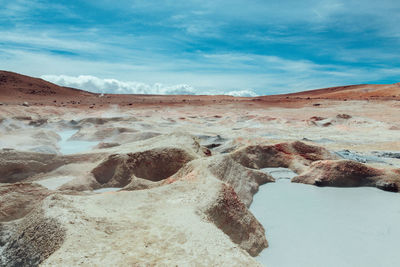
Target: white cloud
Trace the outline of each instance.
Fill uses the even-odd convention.
[[[241,90],[237,91],[231,91],[223,94],[228,95],[229,95],[237,97],[254,97],[258,95],[253,91],[251,90]]]
[[[221,91],[203,91],[186,84],[166,85],[160,83],[148,84],[142,82],[130,81],[122,81],[115,79],[102,79],[94,76],[86,75],[73,76],[61,75],[43,75],[41,78],[50,82],[63,86],[87,90],[91,92],[102,93],[127,94],[139,94],[184,95],[215,94],[220,94],[236,96],[256,96],[257,94],[251,90],[242,90],[225,92]]]
[[[114,79],[102,79],[94,76],[86,75],[73,76],[61,75],[43,75],[41,78],[59,85],[82,89],[92,92],[110,93],[119,94],[189,94],[191,95],[196,93],[195,89],[189,85],[185,84],[179,84],[170,86],[164,85],[160,83],[150,84],[132,81],[121,81]]]

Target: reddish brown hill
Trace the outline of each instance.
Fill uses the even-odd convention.
[[[335,87],[313,90],[283,95],[281,96],[296,97],[307,98],[330,99],[341,100],[346,99],[353,100],[376,99],[386,100],[389,99],[400,99],[400,83],[396,83],[394,84],[383,84],[381,85],[373,84],[351,85],[347,86]]]
[[[15,73],[6,71],[0,71],[0,99],[5,99],[9,100],[21,98],[27,100],[36,98],[41,97],[49,97],[53,96],[56,97],[87,96],[91,96],[95,94],[84,91],[66,87],[62,87],[43,80],[38,78],[35,78]]]

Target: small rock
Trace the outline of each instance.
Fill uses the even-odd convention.
[[[310,117],[310,120],[313,121],[320,121],[326,119],[326,118],[318,116],[314,116]]]
[[[29,124],[31,126],[36,126],[34,127],[42,126],[42,125],[47,123],[48,120],[46,119],[36,119],[38,120],[30,121]]]
[[[29,103],[27,102],[23,102],[22,106],[29,107]]]
[[[109,148],[113,147],[118,146],[121,144],[113,142],[109,143],[105,142],[102,142],[98,144],[95,148],[102,149]]]
[[[343,119],[348,119],[352,118],[352,116],[347,114],[339,114],[335,117]]]
[[[377,152],[372,152],[379,157],[389,158],[393,158],[400,159],[400,152],[379,152],[375,151]]]
[[[321,179],[317,178],[316,180],[315,178],[314,184],[317,186],[323,186],[323,181]]]
[[[398,187],[396,183],[388,181],[379,180],[376,184],[376,187],[382,190],[392,192],[398,192]]]

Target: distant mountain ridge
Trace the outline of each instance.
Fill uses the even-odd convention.
[[[60,86],[44,80],[8,71],[0,71],[0,99],[37,99],[41,97],[70,97],[75,98],[94,97],[100,94],[93,93],[78,89]],[[254,100],[266,100],[280,98],[322,99],[345,100],[354,100],[377,99],[385,100],[394,99],[400,99],[400,82],[393,84],[385,84],[381,85],[375,84],[366,84],[342,86],[319,89],[293,93],[277,95],[254,97],[246,97],[241,99]],[[201,99],[209,99],[213,96],[185,96],[186,98]],[[218,96],[224,98],[232,98],[228,96]],[[140,95],[147,98],[151,97],[151,95],[147,96]],[[106,95],[113,96],[111,93]],[[170,96],[164,96],[168,98]]]

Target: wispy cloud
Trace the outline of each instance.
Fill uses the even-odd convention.
[[[120,82],[117,87],[126,92],[154,92],[221,93],[253,91],[257,94],[269,94],[345,84],[398,82],[400,32],[397,27],[400,23],[400,2],[392,0],[361,2],[354,0],[307,0],[303,1],[287,0],[278,1],[242,0],[202,1],[198,0],[176,1],[103,0],[95,1],[71,1],[17,0],[5,2],[0,11],[0,68],[36,76],[49,75],[77,77],[87,75],[95,77],[110,86],[105,80],[111,78]]]
[[[3,44],[7,44],[21,46],[29,48],[37,48],[50,50],[55,49],[81,53],[84,52],[89,52],[94,50],[103,48],[102,44],[73,38],[71,40],[71,36],[59,36],[55,33],[43,31],[37,32],[39,31],[28,32],[28,33],[21,31],[0,31],[0,40]]]

